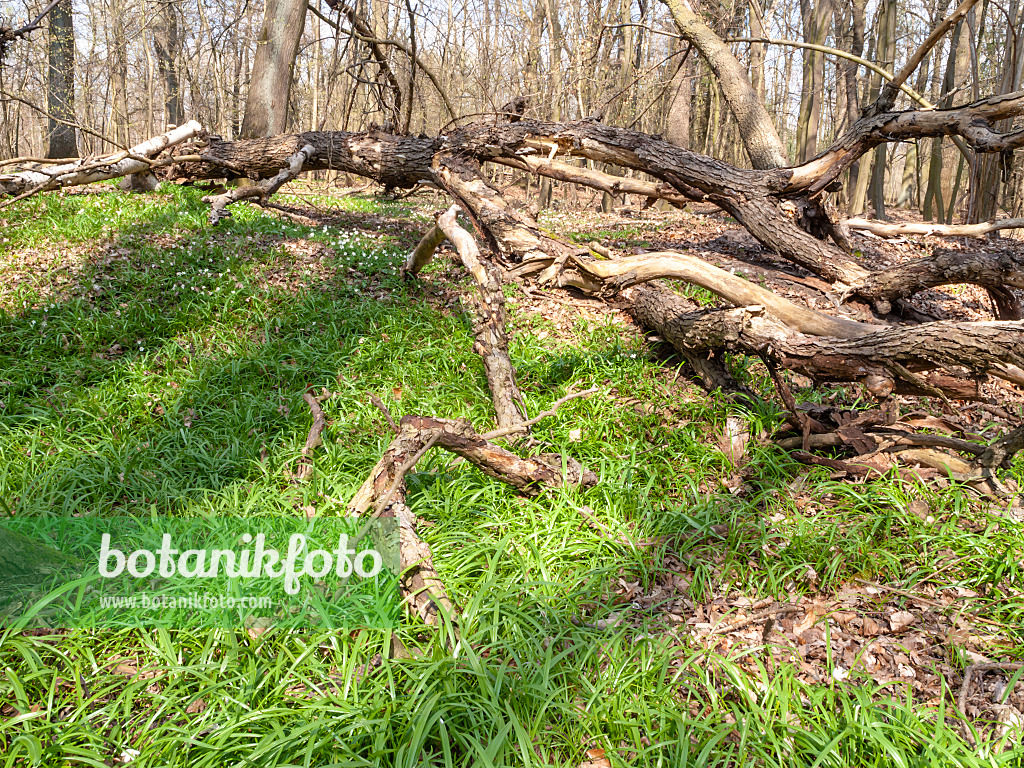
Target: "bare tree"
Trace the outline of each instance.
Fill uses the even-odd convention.
[[[75,107],[75,38],[73,24],[71,0],[61,0],[49,14],[48,50],[47,105],[49,123],[47,153],[47,158],[68,158],[79,157],[75,127],[76,122]]]
[[[263,23],[258,39],[241,131],[241,136],[250,138],[270,136],[282,133],[286,130],[294,63],[305,24],[307,0],[268,0],[264,13]]]
[[[165,123],[178,126],[184,122],[184,112],[182,104],[177,66],[177,60],[180,53],[180,39],[178,27],[178,12],[174,0],[157,0],[156,18],[153,27],[153,46],[156,54],[159,73],[163,84],[164,93]]]

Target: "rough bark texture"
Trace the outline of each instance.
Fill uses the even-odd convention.
[[[766,109],[751,85],[745,69],[729,48],[703,21],[693,10],[688,0],[665,0],[681,35],[698,50],[713,72],[740,127],[740,135],[754,168],[769,169],[789,165],[785,149]]]
[[[246,199],[255,199],[262,203],[275,193],[285,183],[295,178],[302,170],[305,163],[315,150],[312,145],[306,144],[296,153],[288,158],[287,164],[272,178],[263,180],[256,184],[236,188],[215,196],[204,197],[203,201],[211,205],[209,220],[211,225],[216,226],[220,220],[231,215],[227,208],[230,204]]]
[[[158,9],[153,28],[153,44],[160,76],[163,82],[164,90],[165,119],[167,124],[177,126],[184,122],[184,113],[182,108],[180,88],[177,69],[177,58],[181,43],[178,30],[177,13],[173,0],[158,0]]]
[[[470,311],[475,339],[474,350],[482,359],[496,414],[499,428],[513,427],[524,422],[523,401],[516,380],[515,370],[508,352],[507,314],[502,286],[501,270],[494,264],[483,260],[472,236],[456,223],[457,206],[453,206],[437,219],[437,226],[456,247],[464,266],[473,277],[479,291],[479,298]]]
[[[267,0],[262,28],[258,39],[241,131],[242,136],[247,138],[270,137],[284,133],[287,126],[287,111],[294,64],[305,21],[308,0]]]
[[[47,99],[48,116],[48,133],[47,158],[73,158],[79,155],[74,124],[76,120],[74,91],[75,69],[75,44],[71,0],[62,0],[50,11],[49,19]]]
[[[642,324],[655,329],[674,346],[692,351],[725,349],[758,356],[786,369],[796,371],[818,381],[863,381],[874,396],[885,399],[897,384],[916,394],[936,394],[936,389],[961,397],[964,391],[974,391],[965,374],[954,371],[985,371],[1001,376],[1007,367],[1020,367],[1024,362],[1024,322],[975,323],[938,322],[908,327],[891,327],[850,339],[820,338],[794,332],[756,306],[733,310],[695,311],[691,303],[667,290],[645,286],[626,290],[625,295],[632,303],[632,312]],[[963,383],[955,386],[950,377]],[[928,375],[937,370],[942,376]]]
[[[558,487],[564,484],[593,485],[598,478],[570,457],[552,454],[529,458],[522,458],[494,444],[475,432],[467,422],[410,415],[401,419],[396,437],[349,504],[351,513],[362,515],[373,509],[373,515],[390,515],[398,518],[403,592],[414,611],[428,624],[437,623],[439,610],[451,615],[452,606],[434,567],[430,547],[417,536],[415,515],[405,502],[405,476],[430,447],[436,446],[462,457],[492,478],[509,485],[524,495],[533,496],[546,487]]]
[[[1024,289],[1024,259],[1018,254],[1009,251],[1000,253],[936,250],[932,256],[904,263],[872,275],[850,289],[865,298],[889,300],[908,297],[919,291],[938,286],[962,283],[979,285],[991,288],[1002,288],[1006,287]]]

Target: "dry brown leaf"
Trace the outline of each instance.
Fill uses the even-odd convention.
[[[818,607],[811,605],[808,609],[804,617],[793,625],[793,633],[798,636],[802,635],[810,629],[817,621],[819,616],[816,609]]]
[[[882,629],[880,625],[870,617],[863,617],[862,631],[862,635],[869,637],[880,635],[882,633]]]
[[[187,706],[186,711],[187,714],[193,714],[200,713],[206,710],[208,706],[204,699],[199,698]]]
[[[897,633],[916,622],[916,617],[911,613],[907,611],[897,611],[889,617],[890,630]]]

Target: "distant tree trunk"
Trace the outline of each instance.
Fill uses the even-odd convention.
[[[48,134],[49,138],[46,154],[47,158],[65,158],[78,157],[77,139],[74,126],[67,123],[75,123],[75,82],[75,43],[73,27],[71,0],[62,0],[49,14],[47,102],[49,115],[48,122]]]
[[[669,85],[669,102],[666,119],[665,136],[666,140],[680,147],[689,148],[690,144],[690,131],[693,72],[694,68],[691,60],[688,56],[686,61],[680,63]]]
[[[545,0],[548,27],[549,63],[551,74],[551,88],[549,92],[551,120],[558,121],[562,119],[563,78],[562,73],[562,52],[563,44],[562,29],[559,17],[559,8],[554,0]],[[541,209],[546,209],[551,206],[553,193],[553,185],[550,179],[541,179],[538,202]]]
[[[177,126],[185,122],[181,103],[179,79],[176,66],[176,62],[180,47],[176,9],[172,0],[158,0],[158,9],[153,29],[153,40],[158,69],[164,86],[165,123]]]
[[[696,48],[714,73],[731,110],[739,125],[739,131],[753,167],[757,169],[767,169],[787,166],[789,162],[781,139],[765,107],[752,86],[744,68],[732,53],[728,45],[721,40],[693,10],[688,0],[665,0],[682,36]]]
[[[1002,175],[1000,170],[1001,158],[1000,154],[989,154],[976,157],[971,177],[971,202],[968,215],[968,223],[975,223],[996,217]],[[1007,25],[1006,38],[1006,47],[1001,78],[998,93],[1011,93],[1020,88],[1024,63],[1024,42],[1021,38],[1021,30],[1024,30],[1024,7],[1020,7],[1019,0],[1011,0],[1007,17],[1012,21]],[[1013,120],[1007,120],[996,124],[994,128],[1000,131],[1010,130]],[[1012,22],[1016,17],[1016,24]]]
[[[268,0],[258,41],[241,130],[242,137],[249,138],[266,137],[284,133],[286,129],[288,105],[294,64],[305,22],[307,0]]]
[[[816,154],[817,138],[819,127],[824,86],[824,69],[825,57],[823,53],[806,49],[803,53],[803,88],[797,128],[797,153],[799,162],[806,162]],[[805,42],[821,45],[825,45],[833,13],[832,0],[820,0],[812,7],[811,0],[799,0],[804,22],[803,27]]]
[[[110,22],[108,35],[111,103],[111,118],[114,140],[120,149],[130,147],[128,104],[128,48],[126,15],[123,0],[113,0],[110,4]]]
[[[857,72],[858,67],[854,62],[844,61],[840,64],[843,74],[843,84],[845,88],[845,102],[846,110],[844,126],[847,130],[854,125],[859,117],[859,102]],[[865,20],[867,0],[851,0],[849,8],[850,18],[850,52],[858,57],[863,54],[865,42]],[[852,206],[858,184],[859,164],[855,163],[850,168],[847,189],[848,212],[853,215]]]
[[[751,83],[755,94],[762,104],[766,103],[765,74],[764,68],[766,57],[766,45],[754,43],[750,47],[749,70]],[[750,22],[750,32],[752,38],[763,38],[768,36],[764,24],[763,12],[759,0],[750,0],[749,4]]]
[[[892,69],[895,58],[897,0],[885,0],[879,11],[877,39],[876,46],[877,58],[884,68]],[[887,146],[881,145],[875,150],[870,187],[870,196],[874,210],[875,218],[884,220],[886,216],[885,209],[885,176],[887,168]],[[872,88],[869,102],[875,102],[881,89],[881,77],[875,76],[872,80]]]
[[[933,209],[941,223],[945,220],[942,190],[942,172],[943,168],[942,145],[943,139],[937,137],[932,140],[931,155],[929,166],[928,183],[922,215],[925,220],[933,220]],[[959,43],[964,24],[961,20],[956,26],[951,36],[950,49],[944,76],[942,90],[943,98],[939,100],[938,107],[949,106],[950,99],[949,94],[953,91],[955,84]]]

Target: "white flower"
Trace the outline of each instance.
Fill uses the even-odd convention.
[[[838,665],[832,669],[832,676],[835,680],[839,681],[843,681],[849,677],[849,671]]]

